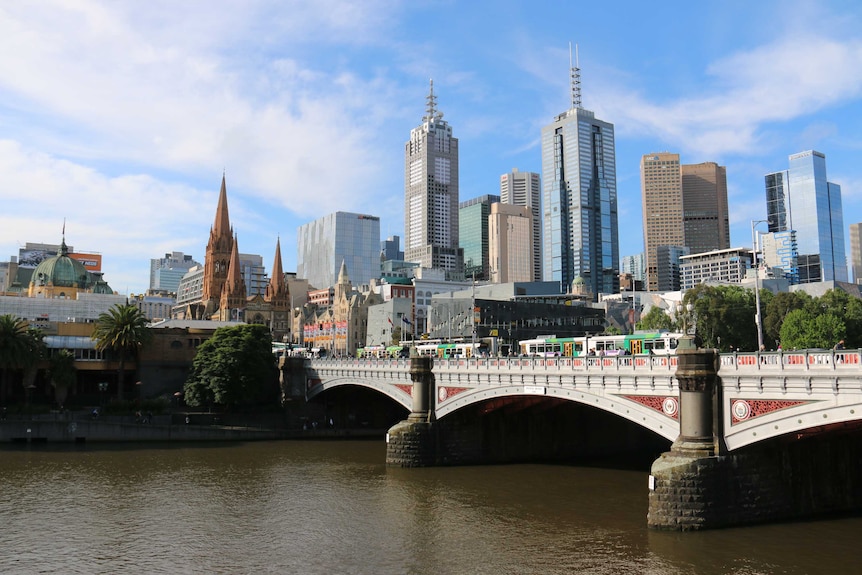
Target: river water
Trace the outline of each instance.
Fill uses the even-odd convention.
[[[165,573],[240,574],[570,574],[835,574],[862,573],[862,517],[835,519],[680,534],[650,531],[646,526],[648,472],[564,465],[524,465],[415,469],[387,469],[383,441],[284,441],[238,444],[27,446],[0,449],[0,574],[60,573],[69,574]]]

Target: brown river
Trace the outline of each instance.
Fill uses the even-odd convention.
[[[0,449],[0,574],[117,574],[121,573],[208,574],[519,574],[827,574],[862,574],[862,516],[681,534],[650,531],[646,526],[648,471],[557,465],[517,465],[396,470],[386,467],[383,441],[287,441],[238,444],[27,446]]]

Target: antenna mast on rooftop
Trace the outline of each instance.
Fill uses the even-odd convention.
[[[575,59],[573,65],[572,58],[572,45],[570,41],[569,47],[570,57],[571,100],[572,108],[573,109],[582,107],[581,100],[580,71],[578,57],[578,48],[575,44]]]

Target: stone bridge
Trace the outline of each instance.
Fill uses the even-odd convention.
[[[579,403],[616,414],[673,442],[680,434],[680,390],[676,374],[679,356],[618,356],[614,357],[433,359],[433,396],[428,398],[431,419],[440,419],[465,406],[517,396],[546,396]],[[717,432],[728,451],[786,434],[816,432],[827,426],[862,420],[862,351],[843,351],[723,354],[719,356],[716,412],[720,418]],[[307,400],[338,386],[361,386],[376,390],[411,411],[414,400],[409,359],[307,359],[305,366]]]

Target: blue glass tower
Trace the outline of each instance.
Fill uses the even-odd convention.
[[[843,225],[843,215],[840,186],[827,181],[825,155],[816,151],[806,151],[789,156],[789,170],[769,174],[765,176],[767,211],[770,232],[795,231],[798,257],[797,266],[799,283],[826,281],[848,281]]]
[[[593,112],[583,109],[580,104],[579,69],[572,66],[572,107],[542,129],[543,247],[543,281],[559,281],[563,290],[568,290],[576,278],[580,277],[593,294],[619,292],[619,254],[615,160],[614,128],[612,124],[596,119]]]

